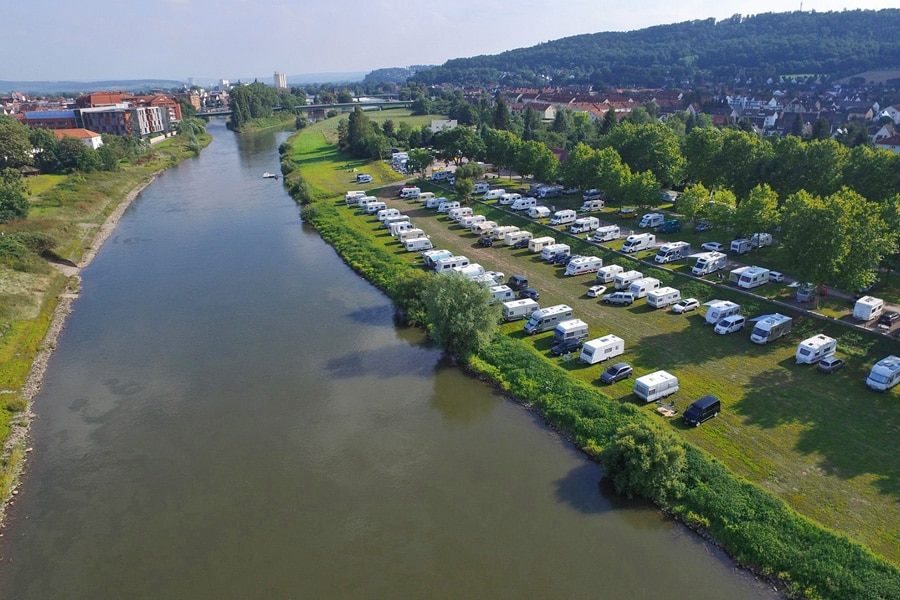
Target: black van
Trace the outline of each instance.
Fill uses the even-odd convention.
[[[702,423],[717,416],[721,409],[721,402],[717,397],[710,395],[706,395],[701,398],[690,405],[683,415],[683,421],[686,425],[693,426],[698,426]]]
[[[522,275],[512,275],[507,283],[508,286],[515,291],[523,290],[528,287],[528,281],[526,277]]]

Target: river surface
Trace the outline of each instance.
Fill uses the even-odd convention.
[[[389,299],[350,271],[314,231],[300,224],[297,207],[276,181],[261,179],[263,171],[276,171],[283,132],[237,137],[215,121],[208,126],[215,140],[202,154],[161,175],[129,208],[114,234],[83,274],[83,285],[37,397],[27,473],[4,530],[0,590],[3,599],[206,598],[622,598],[758,599],[775,597],[698,538],[642,504],[625,502],[598,484],[602,472],[523,409],[442,361],[417,330],[396,328]]]

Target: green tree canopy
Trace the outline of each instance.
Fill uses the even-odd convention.
[[[30,129],[13,117],[5,115],[0,115],[0,169],[10,168],[18,168],[32,164],[32,157],[31,153],[32,147],[29,137]]]
[[[674,435],[645,423],[634,423],[619,428],[611,442],[600,455],[600,461],[606,474],[613,482],[618,493],[631,497],[638,496],[660,502],[679,497],[684,491],[683,477],[686,464],[685,451],[681,443]]]
[[[491,294],[486,288],[472,281],[460,273],[450,273],[434,277],[427,285],[424,296],[430,335],[445,352],[465,360],[477,353],[491,341],[500,315],[500,308],[498,304],[491,304]]]
[[[5,223],[14,220],[26,219],[30,206],[27,197],[27,191],[22,180],[21,173],[15,168],[4,168],[0,174],[0,223]]]

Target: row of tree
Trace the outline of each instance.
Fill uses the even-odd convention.
[[[232,113],[228,126],[235,130],[240,130],[243,125],[252,119],[272,117],[276,109],[291,111],[297,106],[301,106],[307,103],[306,93],[300,88],[281,91],[257,81],[251,84],[239,86],[232,89],[230,93],[230,105]]]

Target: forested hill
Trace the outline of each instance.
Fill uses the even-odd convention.
[[[573,84],[655,86],[731,82],[738,77],[758,82],[785,75],[817,75],[832,78],[844,77],[872,69],[900,67],[900,8],[878,11],[864,10],[818,13],[810,12],[768,13],[743,18],[738,15],[723,21],[708,19],[658,26],[630,32],[613,32],[579,35],[495,55],[453,59],[436,68],[415,74],[414,80],[425,84],[452,83],[463,85],[545,86]]]

